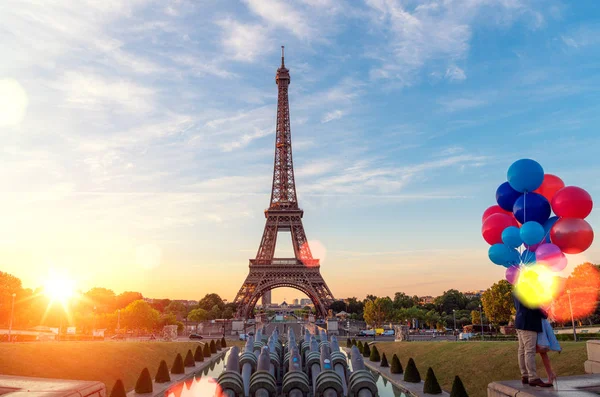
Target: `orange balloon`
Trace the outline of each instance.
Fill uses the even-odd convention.
[[[550,174],[545,174],[542,184],[539,188],[534,191],[534,192],[544,196],[550,203],[556,192],[565,187],[565,184],[562,179],[554,175]]]

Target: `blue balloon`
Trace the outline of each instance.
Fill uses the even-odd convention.
[[[557,216],[553,216],[548,219],[544,224],[544,228],[545,234],[544,243],[551,243],[550,236],[550,230],[552,227],[559,219]]]
[[[536,222],[530,221],[523,224],[520,230],[520,236],[523,242],[529,246],[534,245],[539,243],[543,240],[545,235],[544,228],[541,224]]]
[[[520,261],[520,257],[519,253],[515,249],[511,248],[504,244],[494,244],[489,248],[488,255],[491,261],[494,263],[508,268],[509,267],[514,265],[518,265]]]
[[[526,249],[521,254],[521,262],[525,265],[531,265],[535,263],[535,253]]]
[[[503,209],[507,211],[512,211],[515,201],[520,197],[521,193],[513,189],[508,182],[505,182],[499,186],[496,192],[496,200],[499,206]]]
[[[522,224],[531,221],[536,222],[542,225],[547,221],[551,213],[551,206],[547,199],[542,195],[535,193],[527,193],[520,196],[515,203],[513,207],[513,213],[518,222]]]
[[[520,231],[518,227],[510,226],[503,230],[501,237],[504,244],[512,248],[516,248],[520,246],[523,242],[520,236]]]
[[[507,179],[513,189],[519,192],[532,192],[539,187],[540,187],[544,179],[544,171],[541,165],[535,161],[530,159],[522,159],[513,163],[509,168],[507,175]]]

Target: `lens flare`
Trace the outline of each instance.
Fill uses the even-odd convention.
[[[169,389],[166,394],[169,397],[219,397],[223,395],[220,386],[214,378],[210,377],[202,377],[199,379],[194,377],[193,381],[178,384]]]
[[[600,284],[600,271],[593,265],[588,262],[576,267],[571,275],[566,279],[564,288],[556,298],[551,307],[550,312],[551,317],[556,321],[561,322],[566,322],[571,321],[571,316],[575,320],[587,317],[593,313],[596,309],[599,296]]]
[[[527,306],[533,308],[537,308],[550,305],[553,299],[561,292],[563,285],[559,277],[546,266],[542,264],[538,264],[531,266],[522,268],[516,281],[514,290],[515,294],[520,301]]]
[[[53,274],[45,281],[44,290],[44,294],[48,296],[52,301],[57,301],[63,304],[73,296],[75,292],[75,282],[63,274]]]

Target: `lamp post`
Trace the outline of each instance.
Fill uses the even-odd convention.
[[[569,299],[570,312],[571,316],[572,324],[573,331],[574,341],[577,341],[576,329],[574,321],[571,298],[570,294],[570,290],[567,290],[568,299]]]
[[[456,338],[457,327],[456,329],[456,318],[455,314],[456,310],[454,308],[453,310],[453,314],[454,330],[454,334]]]
[[[121,309],[118,309],[118,318],[117,329],[117,333],[120,329],[120,313]]]
[[[93,325],[92,336],[92,340],[94,340],[95,334],[96,316],[96,306],[94,306],[93,309]]]
[[[11,313],[9,325],[8,338],[8,342],[11,342],[11,336],[13,319],[14,311],[14,305],[15,301],[16,293],[13,293],[12,296]]]
[[[481,327],[482,333],[482,340],[484,340],[484,332],[483,319],[482,310],[482,306],[483,305],[479,304],[480,316]]]

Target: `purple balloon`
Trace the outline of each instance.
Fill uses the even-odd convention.
[[[512,267],[507,268],[505,273],[506,279],[510,284],[514,284],[516,281],[518,277],[519,271],[519,267],[515,266],[510,266]]]
[[[537,262],[542,262],[546,264],[551,270],[556,271],[561,271],[566,267],[568,262],[566,257],[559,247],[554,244],[550,243],[542,244],[537,248],[535,253]]]
[[[540,245],[539,242],[538,244],[530,245],[524,244],[525,248],[531,252],[536,252],[536,251]]]

